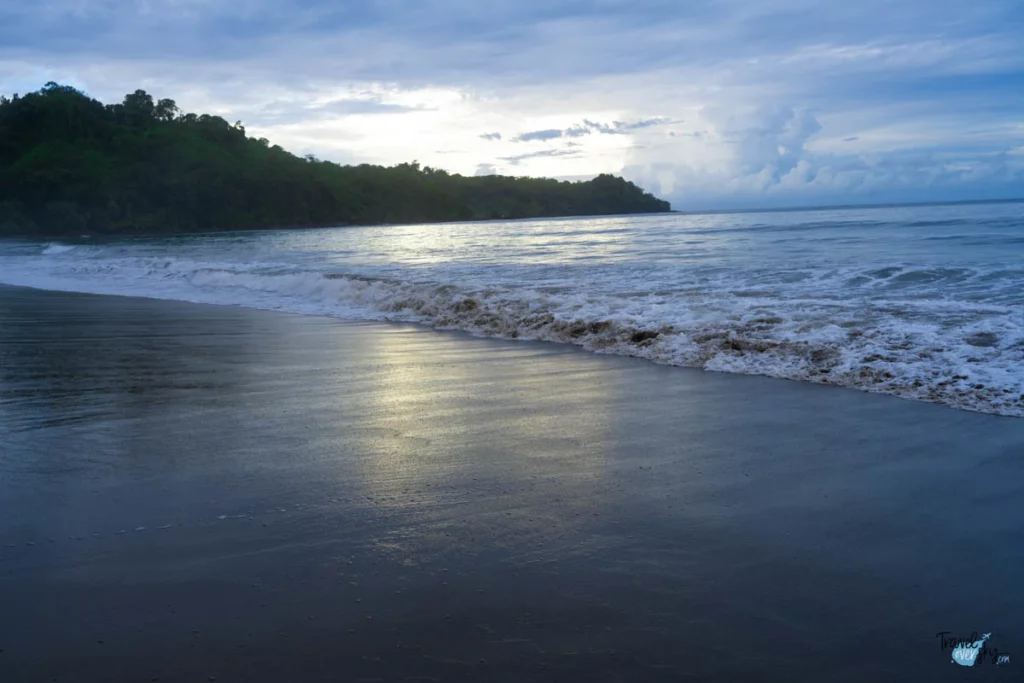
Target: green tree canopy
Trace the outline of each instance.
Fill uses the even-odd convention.
[[[296,157],[265,139],[248,138],[241,122],[231,124],[217,116],[181,113],[173,99],[156,99],[142,89],[126,95],[121,103],[106,106],[71,87],[50,82],[37,92],[0,98],[0,235],[112,234],[327,226],[555,216],[660,212],[670,210],[670,206],[623,179],[606,174],[585,182],[499,176],[467,177],[409,162],[391,167],[370,165],[344,166],[320,160],[314,156]]]

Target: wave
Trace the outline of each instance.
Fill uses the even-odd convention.
[[[908,311],[905,302],[880,301],[870,310],[855,311],[830,301],[816,303],[828,309],[809,316],[801,305],[733,305],[731,315],[700,315],[697,310],[708,302],[699,300],[689,309],[675,298],[673,307],[651,301],[648,310],[629,312],[606,301],[589,300],[579,292],[489,289],[471,291],[452,284],[404,282],[338,273],[298,273],[271,275],[206,268],[190,278],[197,287],[253,292],[297,299],[305,311],[323,313],[361,311],[360,317],[411,322],[483,336],[574,344],[592,351],[645,358],[660,363],[725,372],[760,375],[856,388],[949,405],[957,408],[1006,415],[1024,416],[1024,388],[1016,365],[1024,350],[1021,326],[1015,324],[1005,308],[986,306],[945,305],[947,322],[936,318],[935,308],[943,308],[943,302],[928,302],[917,311]],[[951,312],[959,312],[961,324],[948,327]]]
[[[48,256],[64,254],[75,250],[78,247],[74,245],[68,245],[57,243],[50,243],[44,247],[41,253]]]
[[[0,280],[40,288],[140,296],[242,306],[353,319],[410,322],[482,336],[573,344],[591,351],[638,357],[665,364],[842,386],[1001,415],[1024,416],[1024,323],[1016,307],[936,298],[917,300],[879,295],[842,298],[830,290],[875,292],[877,283],[914,284],[985,279],[993,273],[963,269],[934,269],[899,266],[770,274],[714,271],[714,279],[685,284],[655,282],[639,289],[635,272],[618,288],[598,290],[593,283],[480,281],[449,275],[438,281],[436,272],[401,271],[393,277],[296,269],[295,264],[202,262],[171,256],[100,258],[78,259],[53,259],[53,268],[42,274],[37,267],[0,269]]]

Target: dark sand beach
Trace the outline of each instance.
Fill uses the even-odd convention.
[[[550,344],[487,340],[402,325],[354,323],[237,308],[3,288],[0,301],[0,682],[199,681],[1012,681],[1024,676],[1024,422],[836,388],[667,367]],[[986,660],[969,669],[953,664],[936,632],[992,633],[989,644],[1012,657],[1002,667]]]

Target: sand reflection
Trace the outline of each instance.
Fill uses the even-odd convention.
[[[412,328],[397,327],[372,336],[373,347],[364,350],[374,368],[372,386],[365,393],[365,412],[347,437],[360,455],[358,468],[369,500],[381,514],[398,516],[395,531],[380,544],[397,552],[440,552],[454,544],[520,545],[527,554],[592,518],[604,497],[591,495],[607,487],[607,457],[612,421],[610,392],[584,364],[565,363],[566,350],[539,344],[481,342]]]

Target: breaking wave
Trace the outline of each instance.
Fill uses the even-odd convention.
[[[57,243],[0,247],[0,282],[46,289],[159,298],[277,310],[352,319],[410,322],[482,336],[573,344],[594,352],[634,356],[666,364],[843,386],[1001,415],[1024,416],[1024,268],[1014,256],[1022,221],[1014,209],[989,209],[989,218],[950,219],[948,210],[913,210],[914,221],[883,221],[857,214],[771,216],[779,225],[766,224],[764,215],[741,218],[633,218],[381,228],[126,241],[78,247]],[[969,246],[960,240],[967,235],[996,246]]]
[[[868,309],[849,310],[832,300],[807,300],[789,309],[762,300],[734,306],[729,315],[707,315],[713,303],[697,293],[688,297],[645,297],[643,302],[604,301],[581,297],[575,292],[506,291],[499,289],[468,290],[459,286],[407,283],[341,274],[304,273],[263,275],[225,270],[200,270],[191,277],[196,286],[293,298],[322,313],[359,310],[370,318],[416,322],[442,329],[465,331],[477,335],[575,344],[591,351],[640,357],[661,363],[725,372],[760,375],[852,387],[945,404],[959,408],[1008,415],[1024,415],[1024,388],[1016,365],[1024,356],[1024,335],[1011,310],[988,306],[974,307],[930,302],[914,308],[881,300]],[[913,282],[930,282],[940,275],[926,272],[892,275]]]
[[[1024,415],[1024,387],[1020,370],[1024,352],[1024,331],[1012,307],[925,299],[917,301],[883,298],[852,303],[828,296],[829,287],[904,288],[932,286],[938,281],[961,283],[994,275],[962,269],[909,270],[899,267],[832,273],[825,279],[808,272],[761,274],[724,292],[719,288],[680,287],[598,295],[571,287],[475,286],[329,272],[283,271],[286,265],[247,267],[165,258],[80,261],[66,266],[62,282],[51,282],[47,288],[114,294],[129,294],[359,319],[411,322],[483,336],[574,344],[590,351],[641,357],[658,363],[851,387],[1003,415]],[[818,279],[803,296],[780,299],[772,283],[806,283]]]

